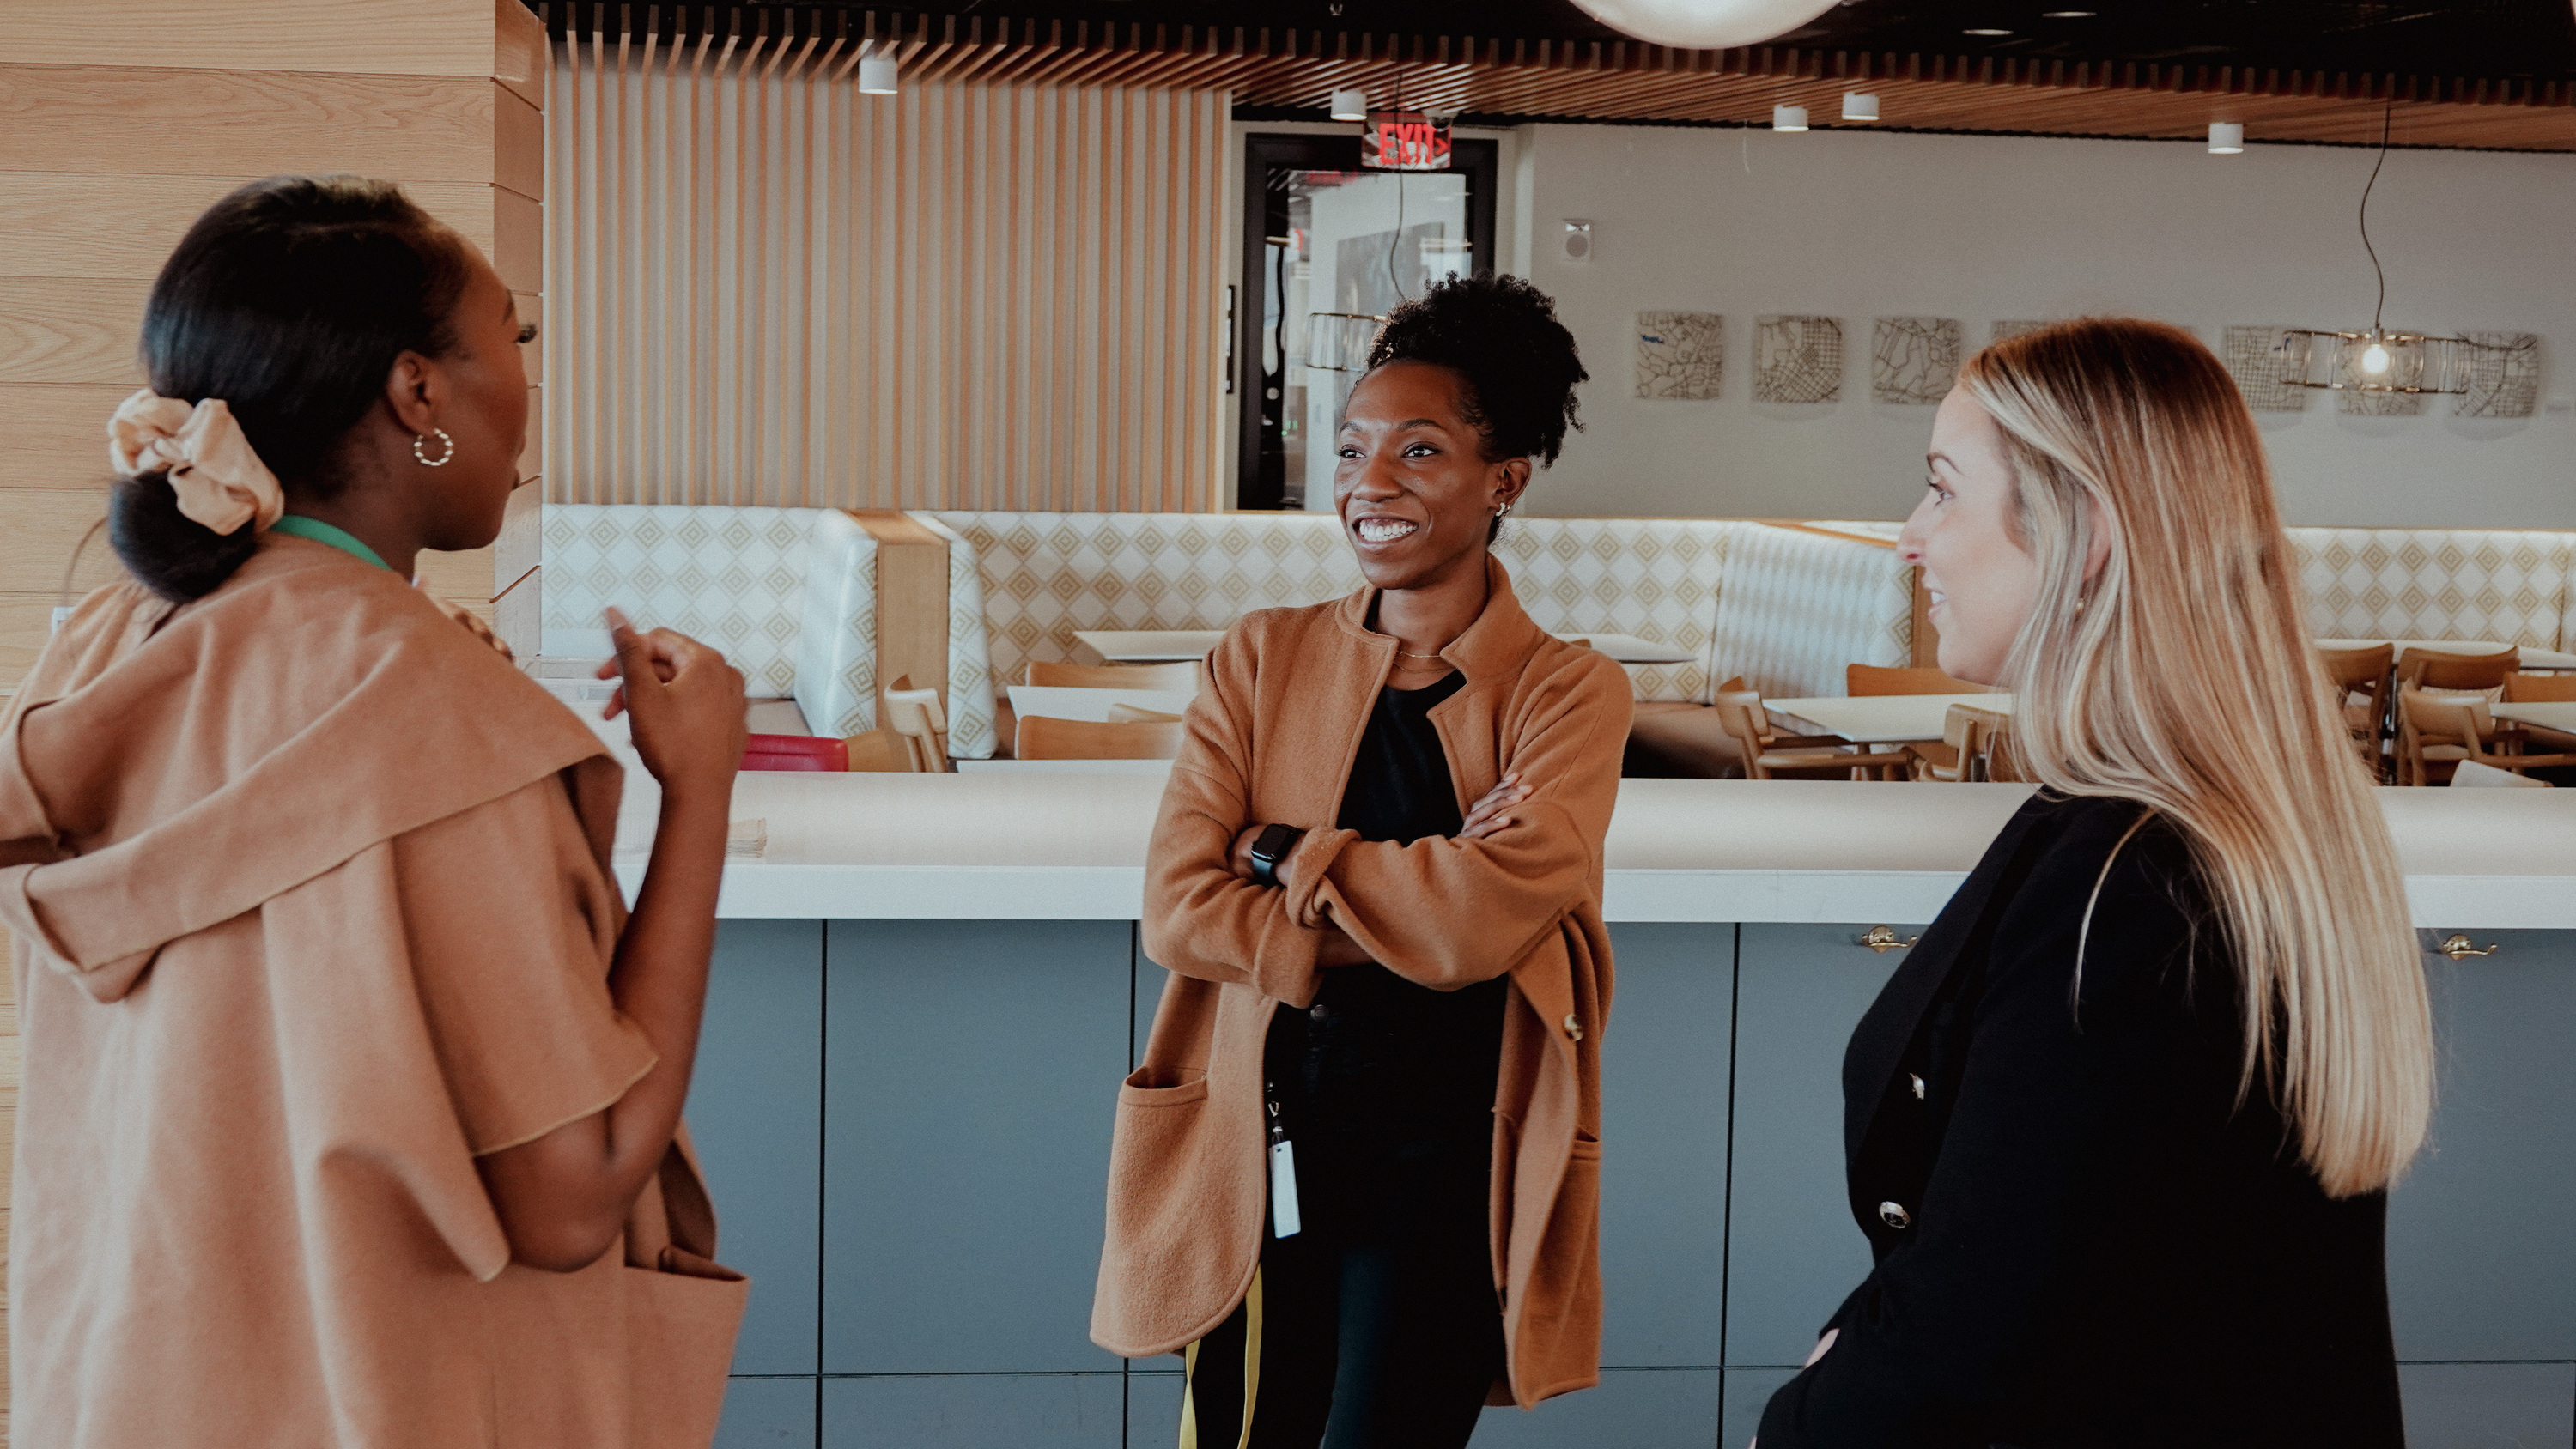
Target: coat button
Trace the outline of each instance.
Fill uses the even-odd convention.
[[[1908,1212],[1902,1205],[1892,1201],[1883,1201],[1878,1208],[1879,1217],[1890,1228],[1901,1231],[1910,1226],[1911,1218]]]
[[[1564,1028],[1570,1040],[1579,1042],[1583,1037],[1583,1032],[1577,1018],[1574,1014],[1570,1013],[1565,1016],[1563,1023]]]
[[[1926,1096],[1926,1085],[1923,1079],[1918,1075],[1909,1074],[1909,1080],[1913,1097],[1918,1100],[1924,1100]]]

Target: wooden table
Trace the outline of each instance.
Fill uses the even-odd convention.
[[[1775,721],[1794,733],[1832,735],[1863,745],[1892,744],[1938,740],[1943,737],[1946,713],[1951,705],[1958,704],[2009,713],[2013,701],[2009,693],[1977,693],[1795,698],[1764,701]]]
[[[1203,658],[1223,636],[1223,630],[1122,631],[1118,630],[1075,630],[1075,639],[1105,662],[1134,663],[1193,661]],[[1665,664],[1692,662],[1697,656],[1685,649],[1624,634],[1597,632],[1558,636],[1587,642],[1589,646],[1622,663]]]
[[[2342,650],[2374,648],[2382,644],[2393,644],[2399,657],[2411,649],[2466,656],[2492,655],[2508,648],[2517,648],[2520,669],[2534,671],[2576,671],[2576,654],[2541,649],[2534,646],[2513,646],[2501,641],[2461,641],[2453,640],[2320,638],[2314,641],[2319,649]]]
[[[1193,696],[1187,691],[1012,685],[1006,689],[1015,718],[1043,717],[1100,723],[1107,721],[1110,707],[1120,705],[1177,716],[1185,712]]]
[[[2498,703],[2488,707],[2494,718],[2576,735],[2576,702],[2522,702],[2518,703]]]

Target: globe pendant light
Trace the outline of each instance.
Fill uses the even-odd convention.
[[[1663,46],[1688,49],[1730,49],[1762,44],[1800,27],[1834,7],[1835,0],[1575,0],[1578,6],[1605,24],[1635,38]]]

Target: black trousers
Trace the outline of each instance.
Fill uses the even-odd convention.
[[[1369,1161],[1391,1192],[1357,1191],[1348,1157],[1322,1177],[1338,1204],[1304,1193],[1320,1221],[1294,1238],[1267,1238],[1253,1289],[1225,1322],[1187,1350],[1189,1374],[1180,1442],[1183,1449],[1452,1449],[1468,1444],[1490,1387],[1503,1372],[1504,1346],[1485,1207],[1489,1150],[1473,1140]]]

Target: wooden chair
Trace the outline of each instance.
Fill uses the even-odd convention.
[[[1172,713],[1150,710],[1122,703],[1111,705],[1107,712],[1107,723],[1180,723],[1184,716]]]
[[[2022,779],[2011,744],[2012,716],[2007,712],[1966,705],[1952,705],[1952,710],[1964,713],[1975,728],[1975,754],[1963,763],[1969,780],[2016,783]]]
[[[1183,727],[1179,722],[1123,722],[1103,723],[1032,716],[1018,720],[1014,755],[1021,760],[1062,759],[1176,759],[1182,743]]]
[[[2381,644],[2370,648],[2317,651],[2350,735],[2374,773],[2383,775],[2387,717],[2388,683],[2395,656],[2394,644]]]
[[[2490,655],[2465,655],[2410,647],[2399,656],[2393,674],[2393,688],[2401,696],[2409,687],[2448,690],[2500,690],[2505,675],[2518,671],[2519,650],[2510,649]],[[2403,707],[2392,710],[2395,763],[2402,776],[2408,756],[2439,761],[2448,758],[2438,754],[2426,758],[2409,738],[2411,724]],[[2447,763],[2440,773],[2448,775]]]
[[[1032,686],[1158,690],[1196,693],[1199,687],[1202,665],[1195,661],[1143,664],[1080,665],[1066,662],[1032,660],[1027,663],[1023,683]]]
[[[1979,717],[1982,712],[1954,704],[1945,712],[1943,740],[1912,743],[1905,747],[1914,757],[1913,778],[1922,781],[1965,782],[1971,779],[1975,764],[1982,751],[1983,723]]]
[[[2516,672],[2506,675],[2502,683],[2504,703],[2576,702],[2576,673],[2530,673]]]
[[[2499,726],[2488,712],[2487,701],[2478,697],[2441,697],[2411,686],[2401,689],[2399,699],[2405,725],[2400,784],[2424,786],[2437,774],[2447,777],[2459,762],[2467,761],[2517,773],[2531,769],[2576,766],[2576,753],[2536,754],[2525,753],[2526,732],[2511,725]]]
[[[847,752],[848,769],[853,772],[912,772],[916,768],[907,738],[891,729],[879,728],[848,737],[844,741]]]
[[[949,772],[952,768],[943,748],[948,727],[936,688],[913,688],[909,674],[898,676],[883,693],[886,726],[904,738],[915,772]]]
[[[1622,763],[1623,778],[1739,778],[1745,776],[1740,743],[1720,725],[1716,711],[1709,705],[1675,701],[1637,702]],[[1743,690],[1744,682],[1739,676],[1719,686],[1721,692]]]
[[[1835,774],[1852,779],[1898,779],[1914,757],[1904,752],[1870,752],[1851,747],[1837,736],[1793,736],[1773,731],[1758,690],[1722,691],[1714,699],[1719,725],[1738,741],[1749,779],[1801,778]]]
[[[1935,668],[1886,667],[1852,664],[1846,666],[1846,693],[1853,697],[1940,694],[1969,694],[1990,692],[1989,687],[1958,680]]]

